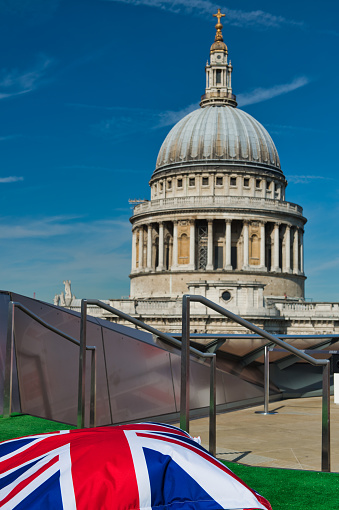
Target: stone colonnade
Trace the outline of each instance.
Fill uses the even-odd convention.
[[[196,270],[203,269],[207,271],[218,269],[230,270],[234,269],[267,271],[300,274],[304,274],[303,249],[303,228],[287,223],[270,221],[233,220],[226,219],[217,221],[224,224],[222,234],[216,242],[215,220],[175,220],[155,222],[137,226],[133,229],[132,246],[132,272],[145,272],[169,270]],[[239,232],[238,239],[234,240],[235,230]]]

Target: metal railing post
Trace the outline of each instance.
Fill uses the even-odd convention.
[[[10,301],[8,309],[7,336],[5,370],[4,389],[3,412],[3,417],[6,418],[10,417],[11,413],[12,403],[12,392],[13,370],[14,346],[14,311],[15,307],[14,303]]]
[[[209,426],[209,452],[214,456],[216,456],[216,353],[211,357],[210,378],[210,405]]]
[[[87,302],[84,298],[81,302],[81,312],[80,335],[79,364],[79,371],[78,394],[78,403],[77,426],[79,428],[84,428],[85,424],[85,383],[86,361],[86,347],[87,313]]]
[[[92,349],[91,354],[91,379],[90,402],[90,427],[95,427],[96,425],[96,380],[97,362],[96,349]]]
[[[322,403],[322,471],[326,472],[330,472],[330,361],[328,360],[327,364],[323,366],[323,377],[322,382],[323,386]]]
[[[269,346],[265,344],[264,349],[264,411],[257,411],[254,413],[259,414],[268,415],[273,414],[277,414],[277,413],[273,411],[269,412],[268,408],[269,406],[269,388],[270,384],[269,369]]]
[[[184,294],[182,301],[182,337],[181,360],[181,379],[180,402],[180,428],[189,433],[189,421],[190,399],[190,297]]]

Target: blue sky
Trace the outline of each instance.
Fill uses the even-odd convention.
[[[75,296],[107,299],[128,296],[131,240],[129,198],[149,198],[148,182],[154,169],[157,154],[163,140],[174,123],[197,106],[205,84],[204,68],[215,33],[213,14],[219,6],[226,15],[223,32],[233,66],[233,89],[243,109],[262,123],[272,135],[280,156],[283,170],[289,182],[286,198],[303,206],[308,221],[305,233],[306,296],[315,300],[339,301],[338,170],[338,54],[339,35],[337,2],[254,1],[244,0],[216,3],[202,0],[0,0],[0,35],[2,51],[0,58],[0,183],[1,203],[0,236],[1,288],[49,301],[63,289],[62,281],[70,278]]]

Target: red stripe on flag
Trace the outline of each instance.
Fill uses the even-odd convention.
[[[82,431],[82,435],[71,434],[71,452],[73,484],[77,506],[77,510],[97,510],[101,508],[107,508],[114,510],[139,509],[139,495],[133,460],[127,440],[122,429],[104,427],[95,429],[95,433]],[[87,436],[85,440],[83,435]]]

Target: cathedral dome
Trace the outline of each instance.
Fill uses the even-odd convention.
[[[237,166],[242,165],[246,167],[262,168],[275,171],[282,175],[279,157],[273,141],[266,129],[256,120],[245,112],[231,106],[224,105],[222,106],[208,106],[194,111],[186,116],[173,127],[165,139],[159,152],[154,174],[167,170],[171,170],[175,167],[196,167],[200,165]]]

